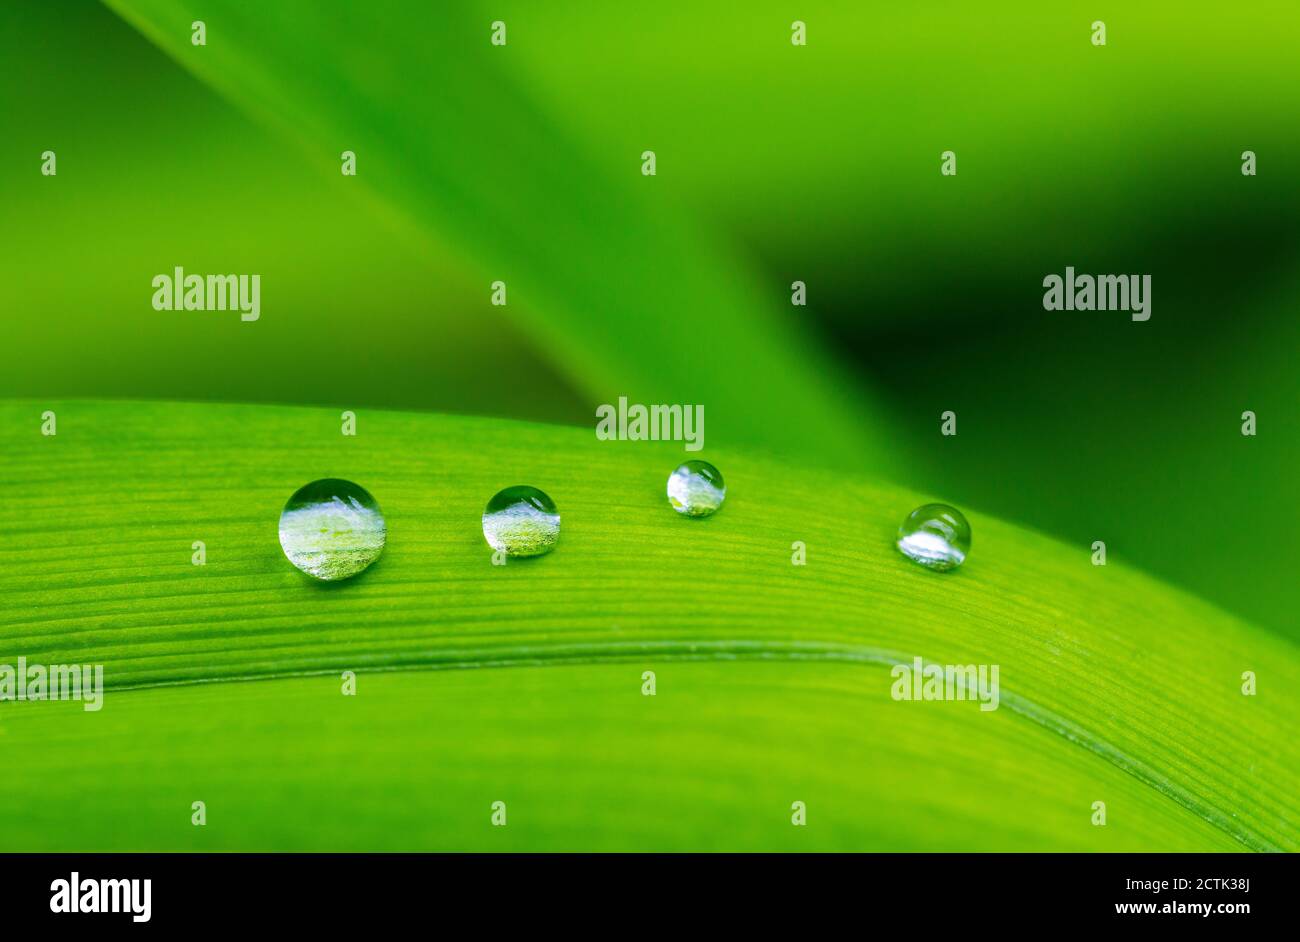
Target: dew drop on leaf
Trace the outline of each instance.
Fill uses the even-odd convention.
[[[495,495],[488,503],[482,518],[483,533],[489,545],[495,550],[514,557],[540,556],[551,551],[558,540],[561,518],[554,502],[545,492],[526,484],[506,488]]]
[[[321,581],[337,581],[356,575],[372,564],[382,553],[386,540],[386,525],[380,506],[365,489],[349,481],[337,479],[321,479],[303,486],[290,497],[282,512],[279,523],[279,539],[285,555],[296,568]]]
[[[673,471],[667,482],[667,495],[672,508],[683,515],[695,517],[708,516],[719,510],[725,500],[726,490],[724,480],[718,469],[709,463],[701,460],[691,460],[682,464]]]
[[[897,547],[908,558],[921,565],[937,571],[947,571],[962,566],[969,552],[971,543],[971,528],[963,514],[955,508],[945,504],[933,503],[924,505],[912,511],[899,527]]]

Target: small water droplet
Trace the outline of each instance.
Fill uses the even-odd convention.
[[[561,519],[555,504],[547,494],[534,487],[521,485],[506,488],[495,495],[488,503],[482,518],[483,533],[491,548],[513,557],[528,557],[546,554],[553,549],[559,537]]]
[[[904,555],[921,565],[937,571],[947,571],[962,566],[969,552],[971,543],[971,528],[963,514],[949,505],[934,503],[921,506],[908,515],[899,528],[897,546]]]
[[[725,500],[726,490],[724,480],[718,469],[709,463],[701,460],[691,460],[682,464],[673,471],[667,482],[667,496],[673,509],[682,514],[694,517],[708,516],[719,510]]]
[[[337,581],[356,575],[372,564],[382,553],[386,540],[386,525],[380,506],[365,489],[354,483],[339,479],[321,479],[303,486],[290,497],[282,512],[279,523],[279,538],[285,555],[295,567],[313,577],[325,581]]]

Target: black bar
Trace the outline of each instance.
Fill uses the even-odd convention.
[[[337,930],[363,919],[368,927],[398,929],[423,920],[433,931],[462,933],[463,919],[477,919],[484,929],[516,924],[538,931],[585,925],[610,932],[708,926],[772,928],[787,924],[796,929],[832,916],[873,932],[892,926],[950,937],[1004,928],[1156,927],[1210,929],[1219,935],[1274,924],[1294,911],[1296,869],[1294,856],[1237,854],[1176,855],[982,854],[707,855],[175,854],[14,854],[0,857],[0,905],[6,929],[211,929],[244,927]],[[87,904],[98,904],[102,880],[150,880],[145,921],[143,883],[110,885],[107,898],[120,893],[119,912],[52,912],[63,880],[71,893],[73,872]]]

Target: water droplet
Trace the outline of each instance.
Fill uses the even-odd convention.
[[[561,519],[555,504],[547,494],[534,487],[521,485],[506,488],[498,493],[489,501],[482,518],[484,536],[492,548],[513,557],[528,557],[546,554],[553,549],[559,537]]]
[[[955,508],[944,504],[934,503],[921,506],[908,515],[899,528],[897,546],[904,555],[921,565],[937,571],[947,571],[962,566],[969,552],[971,543],[971,528],[963,514]]]
[[[724,480],[717,468],[703,460],[692,460],[684,463],[673,471],[667,482],[667,495],[672,508],[682,514],[694,517],[708,516],[717,511],[724,502],[726,491]]]
[[[282,512],[279,523],[279,538],[285,555],[296,568],[319,580],[336,581],[356,575],[372,564],[382,553],[386,540],[386,525],[380,506],[365,489],[354,483],[339,479],[321,479],[303,486],[290,497]]]

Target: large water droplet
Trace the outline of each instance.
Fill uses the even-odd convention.
[[[509,556],[520,557],[538,556],[550,552],[558,541],[561,519],[555,504],[547,494],[534,487],[521,485],[506,488],[498,493],[489,501],[482,518],[483,532],[488,543],[494,550],[504,552]]]
[[[723,477],[716,467],[702,460],[691,460],[682,464],[672,472],[667,483],[667,495],[672,508],[682,514],[695,517],[711,515],[719,509],[724,501],[726,493]]]
[[[292,495],[283,509],[279,523],[279,538],[286,557],[298,569],[320,580],[335,581],[350,578],[370,566],[382,553],[386,540],[386,524],[378,504],[366,490],[355,483],[338,479],[321,479],[305,485]]]
[[[944,504],[935,503],[921,506],[908,515],[899,528],[897,546],[904,555],[923,566],[938,571],[947,571],[961,566],[969,553],[971,542],[971,528],[963,514],[955,508]]]

